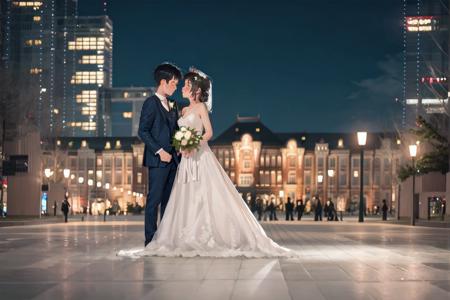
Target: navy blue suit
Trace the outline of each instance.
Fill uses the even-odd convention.
[[[162,217],[169,199],[176,173],[178,163],[180,158],[171,144],[173,135],[178,129],[177,121],[178,119],[178,112],[175,104],[168,112],[163,106],[160,99],[155,95],[150,97],[144,102],[141,113],[138,134],[145,145],[143,165],[148,167],[149,191],[147,197],[145,211],[145,246],[151,241],[157,229],[157,210],[159,204],[160,206],[160,216]],[[155,153],[162,148],[172,156],[172,160],[169,163],[161,161],[159,155]]]

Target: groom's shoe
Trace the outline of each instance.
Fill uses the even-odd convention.
[[[147,240],[145,242],[145,246],[143,247],[145,247],[151,242]]]

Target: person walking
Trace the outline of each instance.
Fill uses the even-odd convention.
[[[293,221],[294,219],[293,217],[294,205],[291,201],[291,199],[289,196],[287,199],[287,203],[285,204],[286,220],[289,221],[289,220]]]
[[[386,201],[384,198],[382,201],[383,205],[382,203],[382,220],[385,221],[387,220],[387,215],[388,207],[386,203]]]
[[[303,203],[303,200],[298,200],[300,201],[297,201],[296,211],[297,215],[297,220],[299,220],[300,221],[302,217],[304,212],[305,206]]]
[[[61,205],[61,211],[63,212],[65,220],[65,223],[69,222],[68,221],[68,216],[70,205],[68,201],[67,197],[66,195]]]

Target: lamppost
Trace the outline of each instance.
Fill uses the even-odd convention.
[[[319,174],[317,177],[317,178],[318,185],[317,190],[318,188],[317,195],[321,194],[319,193],[322,192],[321,189],[323,188],[322,185],[324,177],[322,174]],[[320,185],[320,189],[319,188]]]
[[[415,162],[415,158],[417,155],[417,145],[415,144],[413,144],[409,146],[409,151],[412,161],[413,174],[412,191],[412,196],[411,215],[410,225],[415,227],[415,214],[416,210],[415,205],[416,207],[415,194],[415,175],[416,171]]]
[[[80,177],[78,178],[79,186],[79,204],[81,204],[81,187],[84,182],[84,177]]]
[[[333,176],[334,178],[335,173],[333,169],[329,169],[328,171],[327,169],[328,178],[329,176],[328,185],[328,198],[332,198],[332,194],[331,189],[332,191],[331,183],[333,180]]]
[[[364,168],[364,146],[366,145],[367,137],[367,132],[357,132],[358,145],[360,146],[360,170],[359,174],[360,180],[360,193],[359,214],[359,222],[364,222],[364,199],[363,188],[364,180],[363,182]]]
[[[91,205],[90,201],[91,195],[90,196],[91,188],[92,187],[94,183],[93,179],[88,179],[88,214],[90,215],[92,214],[91,209]]]
[[[71,174],[70,173],[70,169],[65,168],[63,171],[63,175],[65,179],[66,186],[65,193],[65,197],[69,198],[68,197],[69,195],[68,190],[69,186],[69,182],[68,181]]]

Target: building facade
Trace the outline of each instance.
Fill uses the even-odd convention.
[[[62,84],[59,70],[64,68],[65,61],[61,57],[61,48],[58,39],[58,20],[76,16],[77,0],[16,1],[3,0],[4,19],[3,24],[4,28],[3,47],[3,61],[6,68],[10,70],[22,80],[31,80],[33,88],[37,89],[36,93],[38,97],[36,105],[34,118],[43,136],[53,136],[60,135],[62,124],[59,116],[60,110],[60,100],[62,96],[61,91],[57,88]],[[31,76],[21,76],[27,73]],[[21,84],[28,85],[29,81]]]
[[[127,88],[104,88],[99,91],[99,100],[100,106],[104,109],[99,111],[103,116],[103,122],[99,123],[99,133],[103,136],[126,137],[137,136],[138,129],[141,110],[144,102],[147,98],[154,94],[154,88],[146,87],[129,87]]]
[[[79,17],[68,21],[68,28],[75,27],[73,40],[69,40],[67,46],[69,56],[73,58],[73,64],[70,68],[69,75],[66,79],[66,83],[69,88],[66,92],[65,100],[67,98],[66,112],[64,119],[64,126],[63,135],[68,136],[83,136],[87,137],[102,136],[103,132],[100,128],[103,121],[103,116],[100,112],[104,110],[102,104],[99,100],[99,88],[108,88],[112,86],[112,71],[113,32],[112,21],[106,16],[101,16],[97,17]]]
[[[426,116],[444,130],[448,130],[449,102],[448,104],[449,93],[449,14],[448,1],[432,0],[403,0],[404,4],[403,8],[404,26],[403,37],[404,41],[403,84],[404,102],[402,120],[403,128],[410,128],[415,126],[415,120],[419,115]]]
[[[356,144],[356,134],[318,133],[274,133],[263,124],[259,118],[246,118],[238,117],[235,123],[210,143],[210,147],[234,184],[245,200],[256,197],[268,200],[275,199],[280,205],[289,197],[294,200],[303,199],[306,203],[316,195],[324,202],[328,199],[344,201],[347,210],[357,210],[359,201],[360,150]],[[81,212],[82,208],[94,203],[101,203],[106,198],[113,203],[117,203],[123,209],[130,203],[145,204],[145,198],[148,188],[147,170],[142,165],[144,146],[137,137],[126,137],[78,138],[59,138],[44,150],[43,169],[48,168],[56,170],[70,169],[70,176],[65,183],[69,192],[74,211]],[[373,133],[368,135],[368,142],[364,152],[364,194],[368,212],[374,210],[376,206],[380,206],[383,199],[395,210],[398,197],[397,171],[401,162],[401,154],[399,142],[394,134]]]

